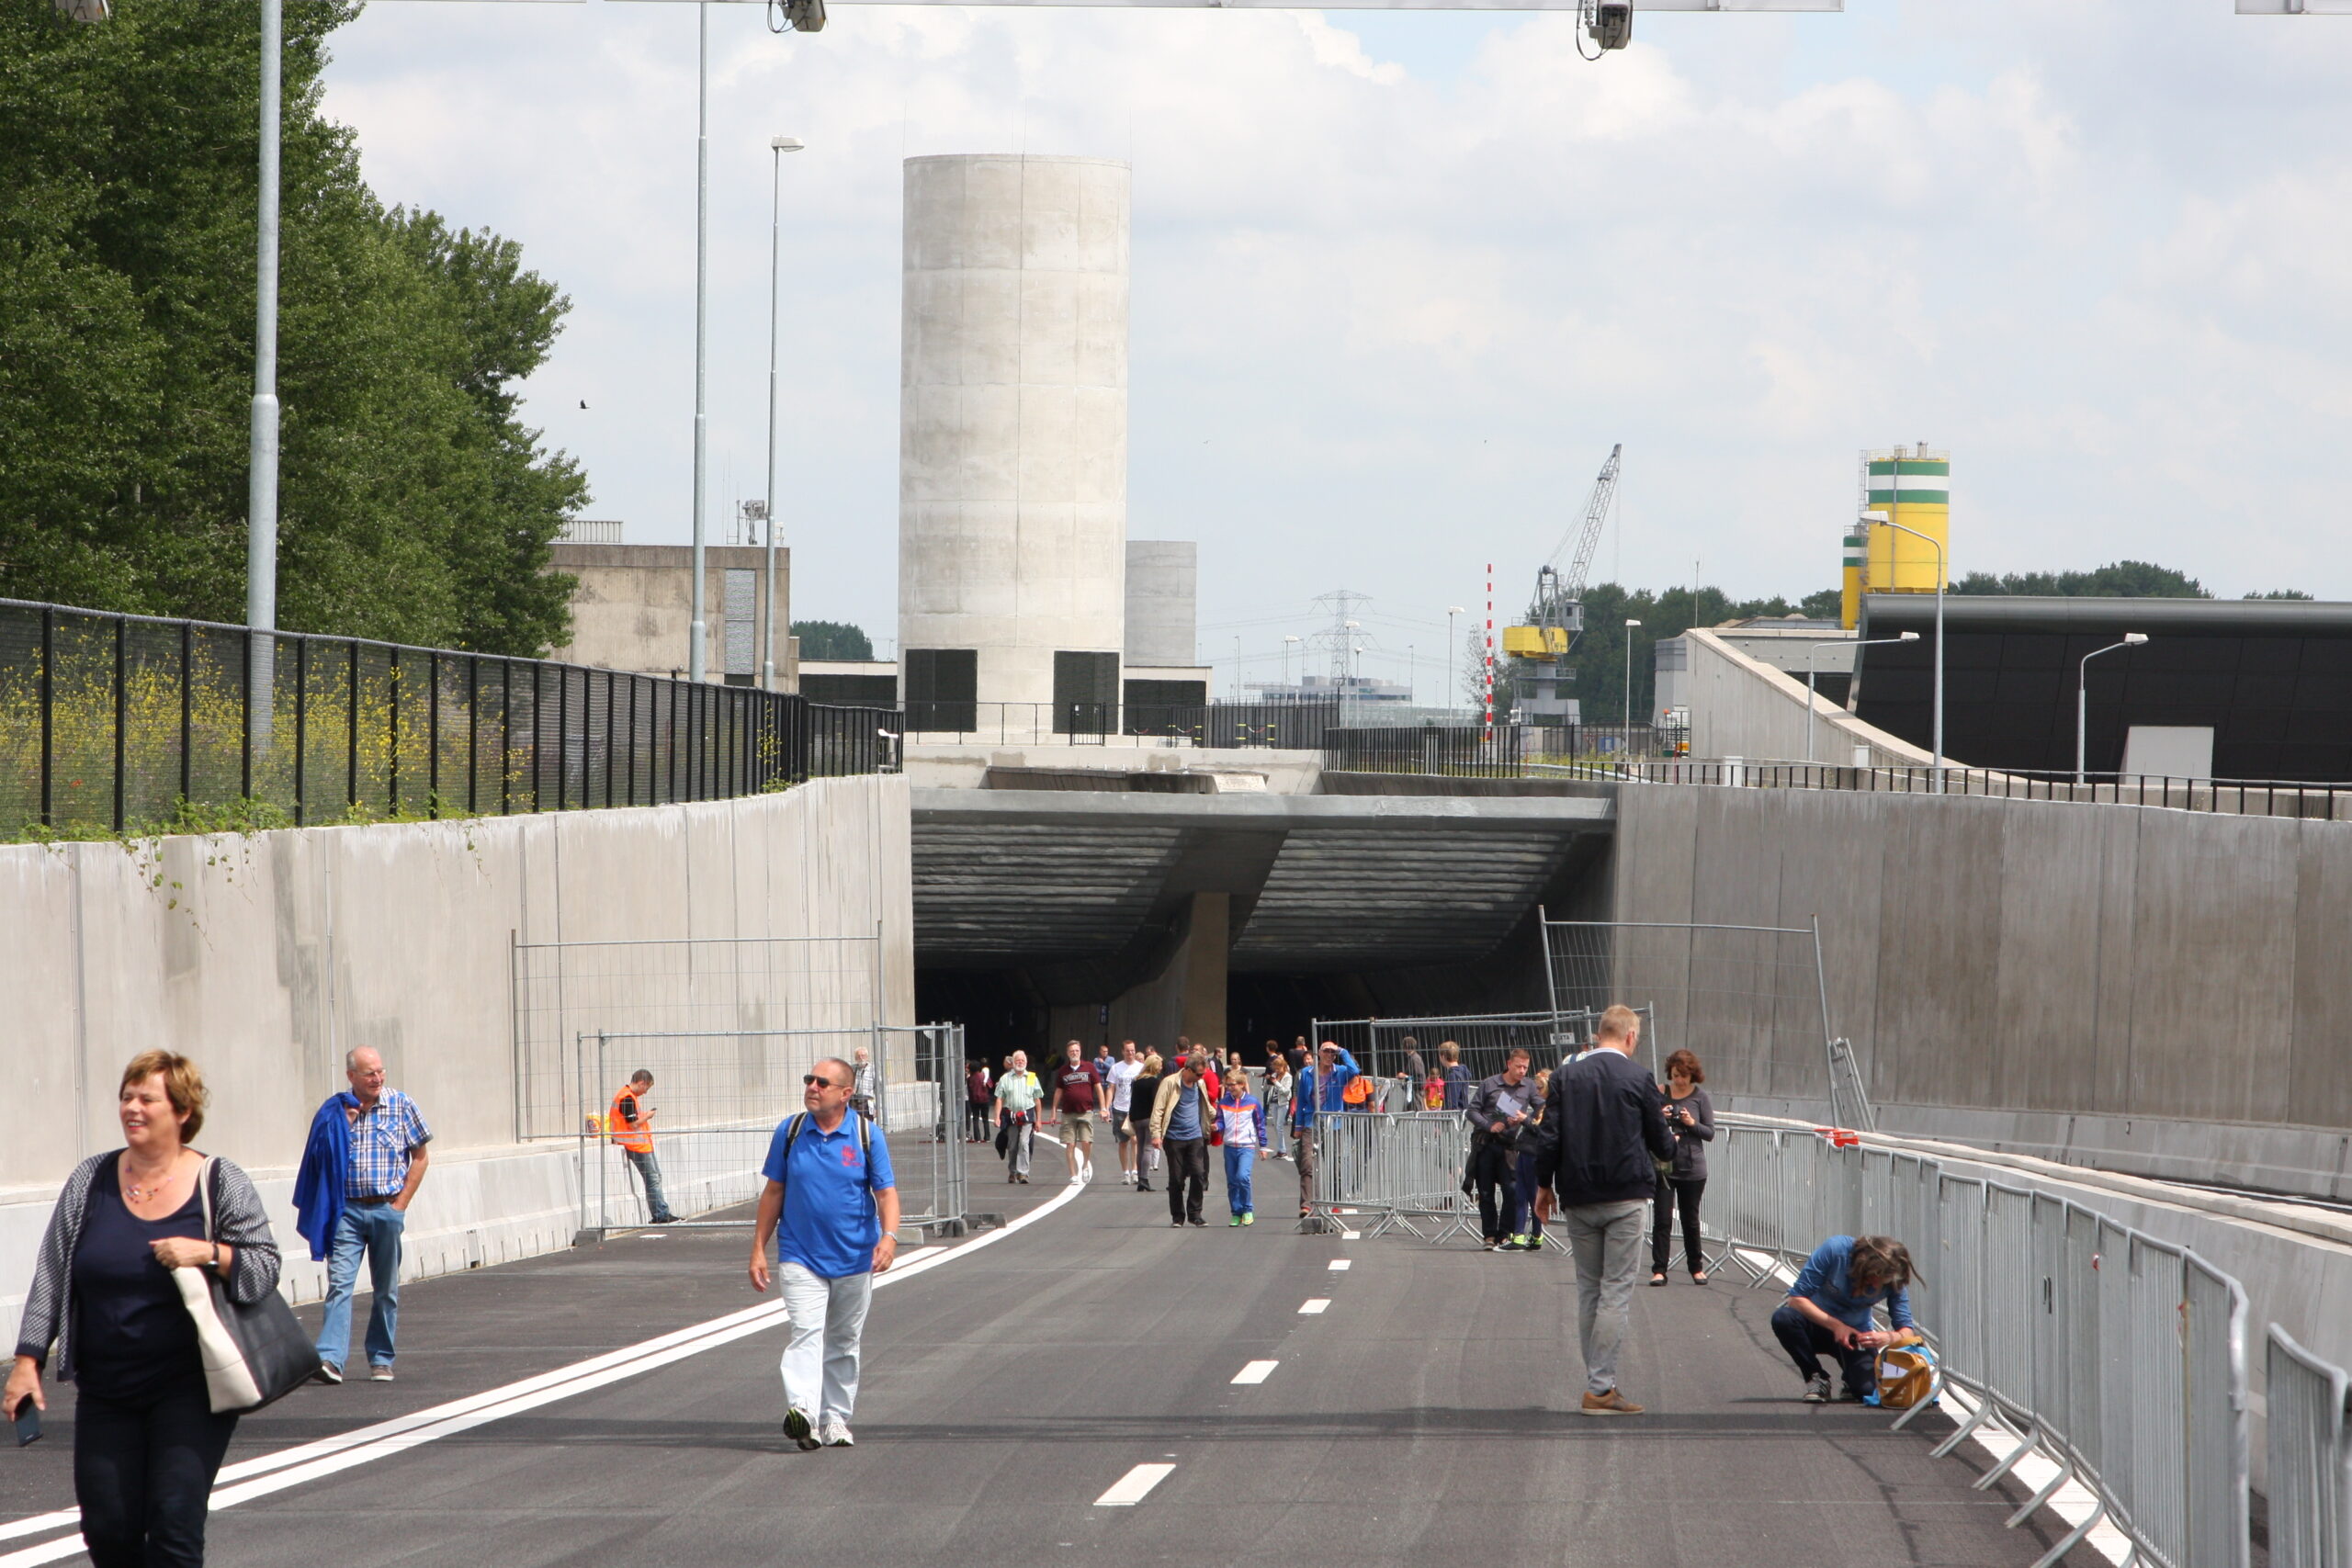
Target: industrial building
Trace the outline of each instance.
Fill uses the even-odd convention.
[[[692,621],[693,550],[685,545],[628,545],[616,520],[573,521],[551,547],[550,568],[578,579],[571,602],[571,639],[548,656],[557,660],[638,673],[683,676],[686,667]],[[762,637],[770,636],[778,690],[791,690],[795,675],[789,628],[789,550],[778,547],[775,558],[776,614],[766,615],[767,552],[752,546],[717,546],[705,548],[706,668],[711,680],[735,685],[756,685],[763,668]]]
[[[1951,453],[1922,444],[1866,451],[1860,455],[1858,518],[1845,537],[1840,623],[1849,629],[1858,624],[1861,597],[1873,593],[1934,593],[1941,583],[1949,583]]]

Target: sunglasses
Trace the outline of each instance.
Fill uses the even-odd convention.
[[[831,1088],[845,1086],[812,1073],[804,1075],[803,1079],[804,1086],[821,1086]]]

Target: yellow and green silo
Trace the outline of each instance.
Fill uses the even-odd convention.
[[[1922,445],[1866,451],[1862,459],[1862,558],[1859,574],[1849,569],[1844,617],[1850,626],[1858,615],[1860,594],[1874,592],[1934,592],[1938,585],[1939,550],[1945,552],[1944,567],[1948,572],[1951,454]],[[1849,536],[1849,560],[1853,557],[1853,535]]]

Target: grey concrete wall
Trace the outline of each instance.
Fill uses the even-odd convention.
[[[894,777],[821,781],[741,801],[440,823],[304,829],[237,837],[169,839],[130,849],[109,843],[0,847],[0,994],[9,998],[10,1134],[0,1142],[0,1325],[12,1322],[55,1187],[77,1159],[120,1144],[113,1106],[121,1066],[141,1050],[161,1045],[194,1057],[212,1094],[199,1146],[236,1160],[266,1184],[291,1177],[315,1106],[342,1084],[342,1053],[363,1044],[383,1052],[392,1083],[416,1097],[435,1131],[435,1165],[410,1222],[413,1250],[526,1251],[522,1236],[569,1235],[571,1148],[516,1147],[510,943],[703,937],[883,935],[886,1021],[913,1021],[907,783]],[[866,1021],[864,996],[840,1006],[843,1023]],[[784,1110],[797,1100],[797,1084],[776,1088]]]
[[[691,623],[692,551],[688,546],[555,545],[550,552],[553,569],[579,579],[571,602],[572,626],[571,641],[549,655],[558,660],[639,673],[666,674],[686,669]],[[758,597],[765,593],[765,551],[748,547],[706,547],[706,663],[709,680],[718,681],[727,672],[726,574],[729,569],[754,570]],[[790,551],[780,547],[776,552],[776,595],[779,610],[773,622],[774,657],[780,690],[791,689],[793,643],[789,636]],[[760,665],[755,626],[752,641],[752,673]]]
[[[1128,540],[1125,554],[1125,662],[1132,667],[1192,667],[1197,660],[1197,545],[1189,541]]]
[[[1732,757],[1792,761],[1806,759],[1806,687],[1802,674],[1791,675],[1745,653],[1713,632],[1696,628],[1683,636],[1689,667],[1675,679],[1676,700],[1690,708],[1691,756],[1701,758]],[[1852,763],[1856,746],[1868,746],[1872,766],[1913,766],[1929,763],[1932,756],[1815,696],[1814,753],[1819,761],[1843,766]],[[1851,649],[1842,650],[1850,668]]]
[[[978,698],[985,703],[1052,701],[1055,651],[1121,652],[1125,646],[1129,168],[1116,161],[1003,154],[911,158],[905,163],[901,390],[899,649],[977,649]]]
[[[1801,927],[1820,917],[1832,1027],[1857,1043],[1883,1125],[1954,1135],[1964,1129],[2040,1153],[2090,1149],[2117,1169],[2190,1154],[2263,1167],[2261,1185],[2334,1191],[2342,1179],[2352,1130],[2352,967],[2343,957],[2352,921],[2352,829],[2332,822],[2230,817],[2148,808],[1917,795],[1651,785],[1620,789],[1614,916],[1622,921],[1712,920]],[[1734,1050],[1709,1061],[1710,1083],[1764,1110],[1774,1098],[1818,1115],[1825,1075],[1819,1051],[1788,1036],[1769,1057]]]

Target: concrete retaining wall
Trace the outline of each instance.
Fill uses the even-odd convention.
[[[1738,757],[1795,761],[1806,759],[1805,682],[1743,653],[1712,632],[1696,628],[1684,636],[1690,663],[1683,682],[1690,715],[1690,754],[1697,758]],[[1931,765],[1932,756],[1816,695],[1814,704],[1814,747],[1815,759],[1826,765],[1851,766],[1856,747],[1868,747],[1871,767]]]
[[[516,1143],[511,943],[759,936],[882,936],[885,1022],[913,1022],[909,810],[903,777],[826,780],[741,801],[425,824],[302,829],[237,838],[176,838],[127,850],[116,843],[0,847],[0,994],[8,997],[12,1112],[0,1149],[0,1328],[13,1329],[56,1186],[78,1158],[119,1145],[113,1099],[122,1065],[140,1050],[163,1045],[194,1057],[212,1097],[199,1146],[239,1161],[262,1186],[290,1258],[300,1251],[289,1208],[291,1179],[314,1108],[343,1083],[343,1053],[364,1044],[383,1052],[392,1084],[415,1096],[435,1131],[432,1170],[412,1212],[406,1274],[429,1274],[546,1249],[568,1242],[578,1213],[574,1145]],[[298,1301],[322,1292],[309,1265],[288,1270]],[[842,1015],[842,1025],[870,1021],[863,996]],[[780,1088],[779,1115],[797,1101]]]
[[[2096,1158],[2115,1168],[2179,1175],[2191,1158],[2280,1190],[2335,1193],[2352,1145],[2352,967],[2343,957],[2352,921],[2352,828],[2331,822],[2214,816],[2164,809],[1916,795],[1644,784],[1619,790],[1615,919],[1802,926],[1820,917],[1833,1030],[1855,1041],[1883,1126]],[[1709,1060],[1710,1083],[1729,1100],[1761,1111],[1822,1101],[1824,1076],[1816,1051],[1778,1061]]]

